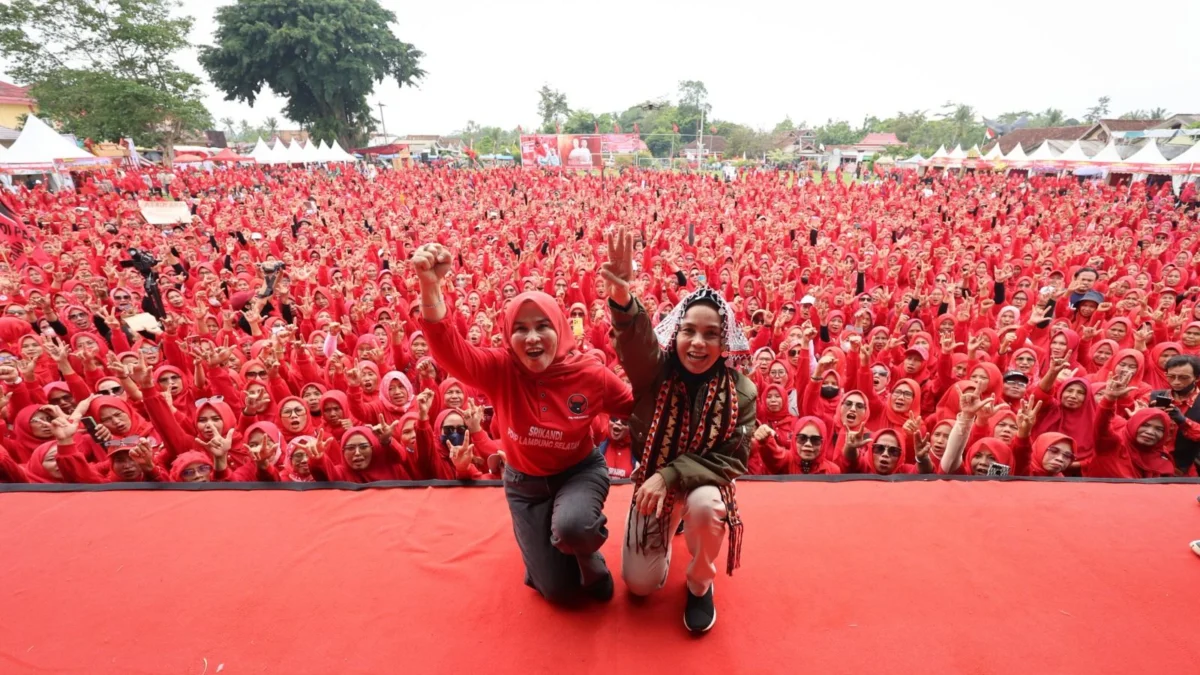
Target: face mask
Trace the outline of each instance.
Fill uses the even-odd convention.
[[[1184,396],[1190,395],[1196,385],[1195,381],[1194,383],[1190,384],[1185,388],[1181,390],[1175,390],[1175,393]]]
[[[461,432],[455,431],[454,432],[444,433],[442,434],[441,439],[443,445],[448,442],[453,446],[458,447],[463,445],[465,434]]]
[[[820,397],[827,400],[836,398],[839,395],[840,391],[839,387],[834,385],[822,385],[820,389]]]
[[[806,283],[805,284],[809,283],[809,277],[807,276],[802,276],[801,279],[802,283]]]

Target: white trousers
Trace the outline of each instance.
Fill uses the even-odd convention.
[[[622,556],[622,577],[629,590],[636,595],[644,596],[664,587],[670,566],[671,541],[680,521],[684,522],[684,537],[692,559],[687,569],[687,585],[692,595],[701,596],[707,593],[717,573],[717,562],[725,538],[726,507],[716,486],[702,486],[691,491],[684,501],[676,500],[670,520],[670,530],[663,535],[655,518],[646,526],[643,516],[632,506],[627,521]],[[645,544],[639,551],[638,540],[644,525],[646,529]],[[635,519],[644,521],[636,523],[637,530],[631,532],[635,525]]]

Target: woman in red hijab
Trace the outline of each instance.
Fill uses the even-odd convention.
[[[505,489],[516,536],[525,563],[527,583],[552,602],[567,602],[581,591],[604,602],[612,598],[613,580],[598,550],[607,538],[606,520],[602,508],[610,485],[603,455],[595,449],[590,422],[596,414],[629,416],[633,401],[628,386],[602,365],[575,352],[575,340],[560,307],[547,294],[529,291],[513,298],[507,305],[503,327],[508,334],[504,350],[482,349],[468,344],[448,316],[439,283],[451,270],[451,252],[437,243],[419,247],[411,259],[419,280],[422,336],[441,367],[466,385],[481,391],[496,404],[493,427],[506,441]]]
[[[820,418],[810,416],[799,419],[794,425],[797,430],[790,445],[782,446],[778,444],[762,445],[759,450],[768,469],[773,474],[812,474],[819,475],[840,474],[842,470],[835,464],[825,458],[833,441],[824,423]]]
[[[1115,375],[1105,386],[1097,420],[1097,442],[1095,458],[1084,468],[1083,475],[1089,477],[1136,479],[1175,476],[1175,467],[1172,457],[1167,450],[1168,432],[1174,432],[1169,417],[1164,410],[1156,408],[1144,408],[1135,412],[1126,420],[1114,415],[1117,402],[1131,394],[1134,390],[1125,378]]]

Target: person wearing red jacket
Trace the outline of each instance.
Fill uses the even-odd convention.
[[[451,272],[452,253],[441,244],[426,244],[417,249],[411,260],[420,284],[421,326],[433,355],[449,374],[486,395],[495,403],[494,425],[506,447],[505,489],[515,534],[524,559],[527,583],[551,602],[567,602],[582,592],[603,602],[612,598],[613,580],[599,549],[608,536],[602,507],[610,486],[603,455],[596,450],[590,427],[595,414],[629,415],[633,401],[628,386],[601,364],[574,351],[575,341],[561,308],[551,297],[537,291],[522,293],[508,303],[503,326],[508,333],[505,350],[483,349],[469,345],[452,322],[444,321],[448,314],[439,282]]]

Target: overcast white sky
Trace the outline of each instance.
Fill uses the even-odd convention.
[[[570,106],[600,112],[620,110],[647,99],[674,98],[679,79],[699,79],[706,83],[715,117],[769,129],[786,116],[814,124],[841,117],[857,125],[869,113],[885,118],[901,110],[936,110],[947,100],[968,103],[987,117],[1018,109],[1061,108],[1068,117],[1081,117],[1100,95],[1110,95],[1112,116],[1134,109],[1164,107],[1171,112],[1200,113],[1200,2],[1189,0],[1152,7],[1113,1],[1013,0],[984,3],[955,0],[791,2],[756,0],[725,2],[666,0],[612,0],[597,4],[570,1],[436,0],[432,2],[380,1],[397,15],[396,35],[425,52],[426,77],[416,90],[392,84],[379,85],[371,102],[384,102],[388,133],[450,133],[472,120],[484,125],[532,128],[537,122],[537,90],[545,83],[566,93]],[[268,95],[252,107],[227,101],[211,87],[207,105],[215,118],[247,119],[256,124],[271,114],[282,119],[280,100]],[[183,10],[194,16],[197,43],[212,41],[214,8],[228,0],[183,0]],[[194,53],[180,63],[199,73]]]

